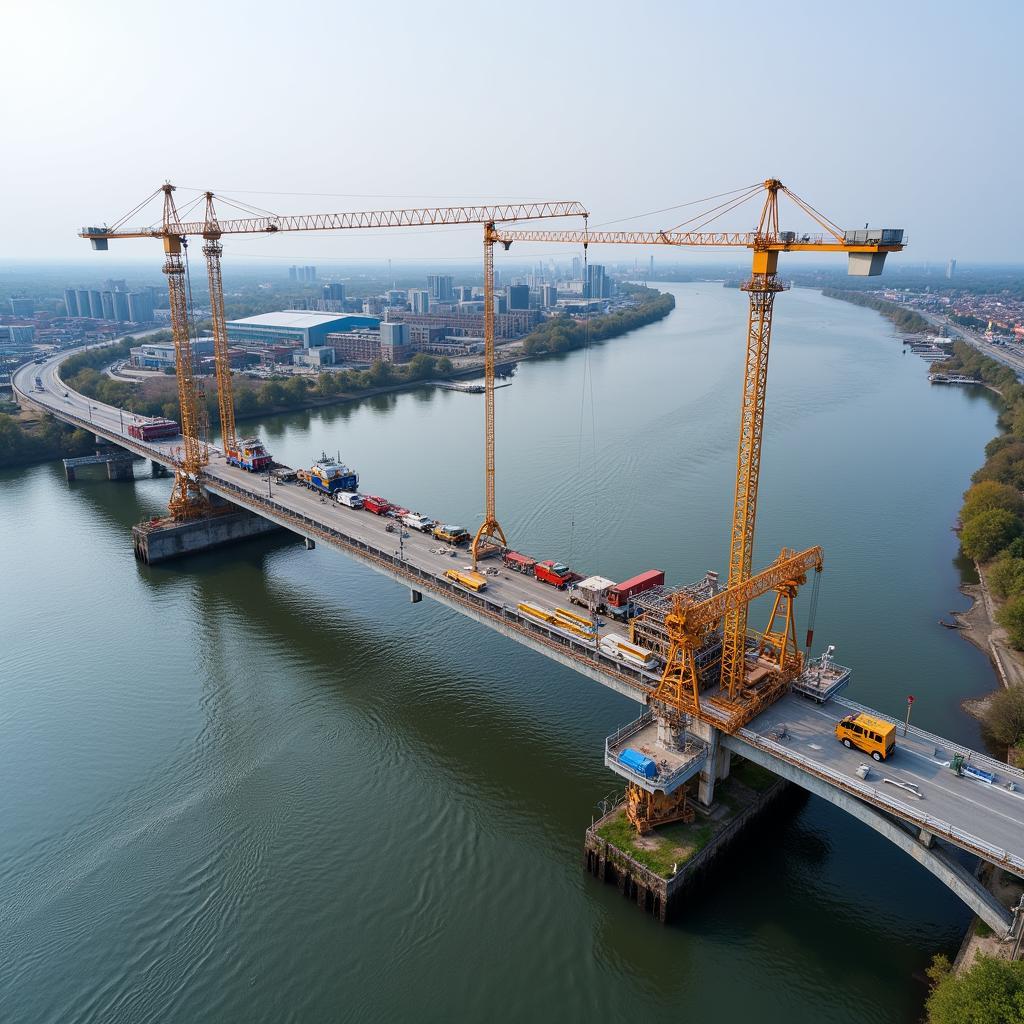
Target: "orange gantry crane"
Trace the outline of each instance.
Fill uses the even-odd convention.
[[[218,218],[213,192],[205,192],[204,220],[183,220],[175,206],[173,185],[167,183],[113,225],[82,228],[79,236],[90,240],[94,249],[107,250],[110,239],[151,238],[163,240],[170,304],[184,447],[177,467],[169,510],[176,520],[207,514],[209,507],[201,486],[201,474],[209,456],[201,432],[202,414],[191,349],[183,251],[189,236],[202,236],[207,264],[215,351],[215,367],[220,417],[225,448],[237,445],[221,273],[222,235],[227,235],[473,224],[483,225],[485,304],[485,515],[472,543],[474,562],[490,546],[507,542],[497,518],[495,504],[494,411],[494,306],[493,246],[499,239],[497,224],[576,216],[587,218],[587,209],[575,201],[400,209],[282,216],[268,213],[231,219]],[[160,225],[144,228],[125,228],[126,221],[163,192],[163,213]]]
[[[776,277],[780,252],[848,253],[850,275],[873,276],[881,273],[886,255],[904,248],[902,229],[842,230],[775,178],[712,198],[725,200],[668,231],[588,231],[511,230],[499,232],[506,249],[514,242],[650,245],[747,248],[752,251],[752,275],[741,287],[750,297],[726,594],[742,594],[751,576],[770,342],[774,299],[786,286]],[[732,730],[747,722],[777,694],[770,688],[753,685],[747,653],[749,603],[756,593],[742,599],[726,601],[721,608],[724,619],[720,689],[710,700],[720,712],[712,721]],[[677,606],[665,622],[675,650],[657,694],[686,713],[702,715],[696,673],[685,666],[684,654],[693,642],[689,633],[692,617]],[[743,232],[702,230],[710,223],[763,193],[763,202],[756,230]],[[779,194],[785,195],[822,230],[811,234],[779,229]],[[792,623],[792,599],[799,583],[789,579],[780,581],[772,623],[784,600],[788,624]]]

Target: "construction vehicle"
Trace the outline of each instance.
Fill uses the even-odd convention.
[[[530,602],[520,602],[516,608],[523,617],[546,627],[574,637],[594,642],[597,636],[595,624],[564,609],[552,609]]]
[[[720,686],[709,702],[715,707],[714,724],[728,732],[740,728],[785,691],[785,686],[765,685],[766,677],[747,661],[749,599],[741,599],[742,588],[751,578],[771,329],[775,295],[787,288],[776,276],[780,252],[848,253],[848,273],[854,276],[875,276],[881,274],[887,254],[905,248],[902,228],[843,230],[773,177],[761,182],[698,202],[716,203],[671,229],[655,231],[579,231],[511,230],[499,232],[498,239],[508,247],[514,242],[580,243],[586,251],[591,244],[745,247],[752,252],[752,275],[741,287],[749,296],[746,351],[726,593],[735,595],[724,618]],[[675,616],[675,654],[665,669],[678,680],[692,679],[675,710],[701,715],[695,672],[678,660],[684,650],[692,650],[692,640],[681,626],[685,618],[680,605]],[[713,221],[761,195],[764,199],[755,231],[704,230]],[[779,229],[779,195],[785,196],[821,230],[815,234]],[[786,583],[778,596],[784,603],[787,628],[791,622],[797,583]],[[669,686],[661,686],[660,696],[668,699]],[[777,601],[772,620],[781,607]],[[790,675],[788,667],[780,675]]]
[[[538,580],[564,590],[570,585],[582,579],[580,575],[573,573],[565,564],[552,560],[537,561],[533,568],[533,574]]]
[[[427,517],[415,512],[408,512],[398,518],[401,524],[409,528],[424,533],[432,533],[435,523]]]
[[[536,564],[536,560],[526,555],[513,551],[506,551],[502,557],[502,561],[505,566],[511,570],[526,575],[533,575]]]
[[[579,581],[570,588],[569,599],[571,603],[589,609],[594,615],[606,609],[606,600],[608,592],[614,585],[613,581],[600,576],[591,576]]]
[[[986,771],[971,764],[969,760],[962,754],[958,753],[953,756],[949,766],[958,776],[965,777],[993,786],[997,781],[997,776],[993,773]]]
[[[357,473],[334,458],[323,453],[309,470],[303,469],[297,470],[297,479],[309,489],[332,496],[339,491],[358,491],[359,478]]]
[[[473,561],[506,541],[495,514],[494,405],[494,301],[493,248],[499,237],[495,224],[587,215],[587,209],[575,201],[402,209],[283,216],[256,209],[238,200],[226,200],[206,191],[204,219],[188,222],[180,216],[174,198],[175,186],[167,182],[113,225],[83,227],[79,233],[97,251],[107,251],[112,238],[151,238],[163,241],[179,395],[185,444],[177,466],[169,509],[176,520],[208,515],[211,507],[200,480],[209,456],[202,439],[205,428],[205,410],[195,376],[186,277],[187,237],[202,236],[208,273],[218,399],[225,448],[234,446],[234,411],[221,272],[222,238],[225,234],[267,234],[288,231],[328,231],[445,225],[478,224],[483,228],[485,316],[485,517],[473,541]],[[123,225],[162,193],[164,206],[159,226],[130,229]],[[252,216],[219,219],[214,205],[217,198]]]
[[[470,566],[459,569],[450,569],[445,571],[444,577],[475,592],[483,591],[488,584],[485,576]]]
[[[364,495],[362,507],[367,511],[379,516],[383,516],[388,514],[393,506],[385,499],[379,496],[373,495]]]
[[[156,417],[129,424],[127,434],[139,440],[148,441],[177,436],[180,432],[179,424],[173,420],[161,417]]]
[[[273,466],[273,459],[259,439],[254,436],[235,443],[234,447],[229,447],[225,443],[225,458],[229,465],[236,466],[250,472],[261,472]]]
[[[433,536],[437,539],[443,542],[458,546],[469,543],[472,538],[468,531],[463,527],[446,524],[437,524],[433,530]]]

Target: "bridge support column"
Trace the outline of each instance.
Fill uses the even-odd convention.
[[[715,784],[717,780],[723,780],[729,776],[731,765],[731,752],[721,744],[722,732],[708,723],[693,718],[688,728],[692,734],[706,743],[708,748],[708,756],[699,776],[698,795],[699,802],[706,807],[711,806],[714,800]]]
[[[129,459],[110,460],[106,463],[108,480],[134,480],[134,473],[133,462]]]
[[[410,589],[410,599],[413,604],[422,602],[422,593],[414,589]]]
[[[73,467],[69,466],[65,462],[65,467],[66,479],[68,483],[76,481],[76,472]]]
[[[931,849],[934,845],[935,839],[934,835],[930,832],[924,829],[920,829],[917,838],[919,843],[927,849]]]
[[[316,545],[314,539],[307,537],[304,538],[305,550],[314,550]]]
[[[151,472],[153,477],[163,477],[168,475],[168,470],[163,464],[156,461],[151,460]]]

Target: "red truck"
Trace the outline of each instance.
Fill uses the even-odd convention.
[[[127,427],[129,435],[139,440],[148,441],[164,438],[177,436],[180,431],[179,424],[175,421],[164,418],[155,418],[131,424]]]
[[[387,500],[378,496],[368,495],[363,497],[363,508],[368,511],[379,516],[387,514],[392,506]]]
[[[533,574],[536,564],[536,560],[530,557],[514,551],[506,551],[502,558],[504,565],[511,570],[528,575]]]
[[[620,583],[608,590],[605,600],[606,606],[613,615],[618,610],[625,612],[631,599],[635,596],[658,586],[664,585],[665,579],[665,574],[663,570],[649,570]]]
[[[564,589],[572,583],[579,581],[582,577],[570,570],[568,566],[552,560],[545,560],[535,563],[534,568],[534,575],[538,580],[554,586],[560,589]]]

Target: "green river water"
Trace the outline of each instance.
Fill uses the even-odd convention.
[[[133,561],[129,526],[165,506],[168,479],[109,484],[99,470],[68,487],[58,463],[0,474],[0,1020],[5,1022],[504,1021],[755,1019],[759,1022],[915,1022],[925,995],[921,974],[933,954],[955,950],[970,916],[957,899],[901,852],[817,798],[789,800],[728,853],[692,894],[678,921],[664,928],[582,871],[582,839],[597,800],[618,787],[602,763],[603,737],[637,714],[637,706],[431,602],[411,606],[406,591],[333,551],[273,538],[154,569]],[[980,740],[958,703],[995,685],[986,658],[936,621],[963,604],[952,526],[961,494],[995,430],[995,404],[986,392],[929,387],[924,363],[907,354],[879,315],[799,289],[777,300],[755,564],[767,562],[782,545],[826,548],[815,648],[831,642],[855,674],[850,697],[898,715],[913,692],[916,723],[967,743]],[[657,566],[676,584],[725,567],[747,297],[713,284],[668,285],[679,305],[668,319],[586,351],[525,364],[497,398],[498,516],[517,547],[617,579]],[[363,488],[472,529],[482,511],[482,398],[426,389],[255,423],[277,458],[300,466],[326,448],[360,470]]]

